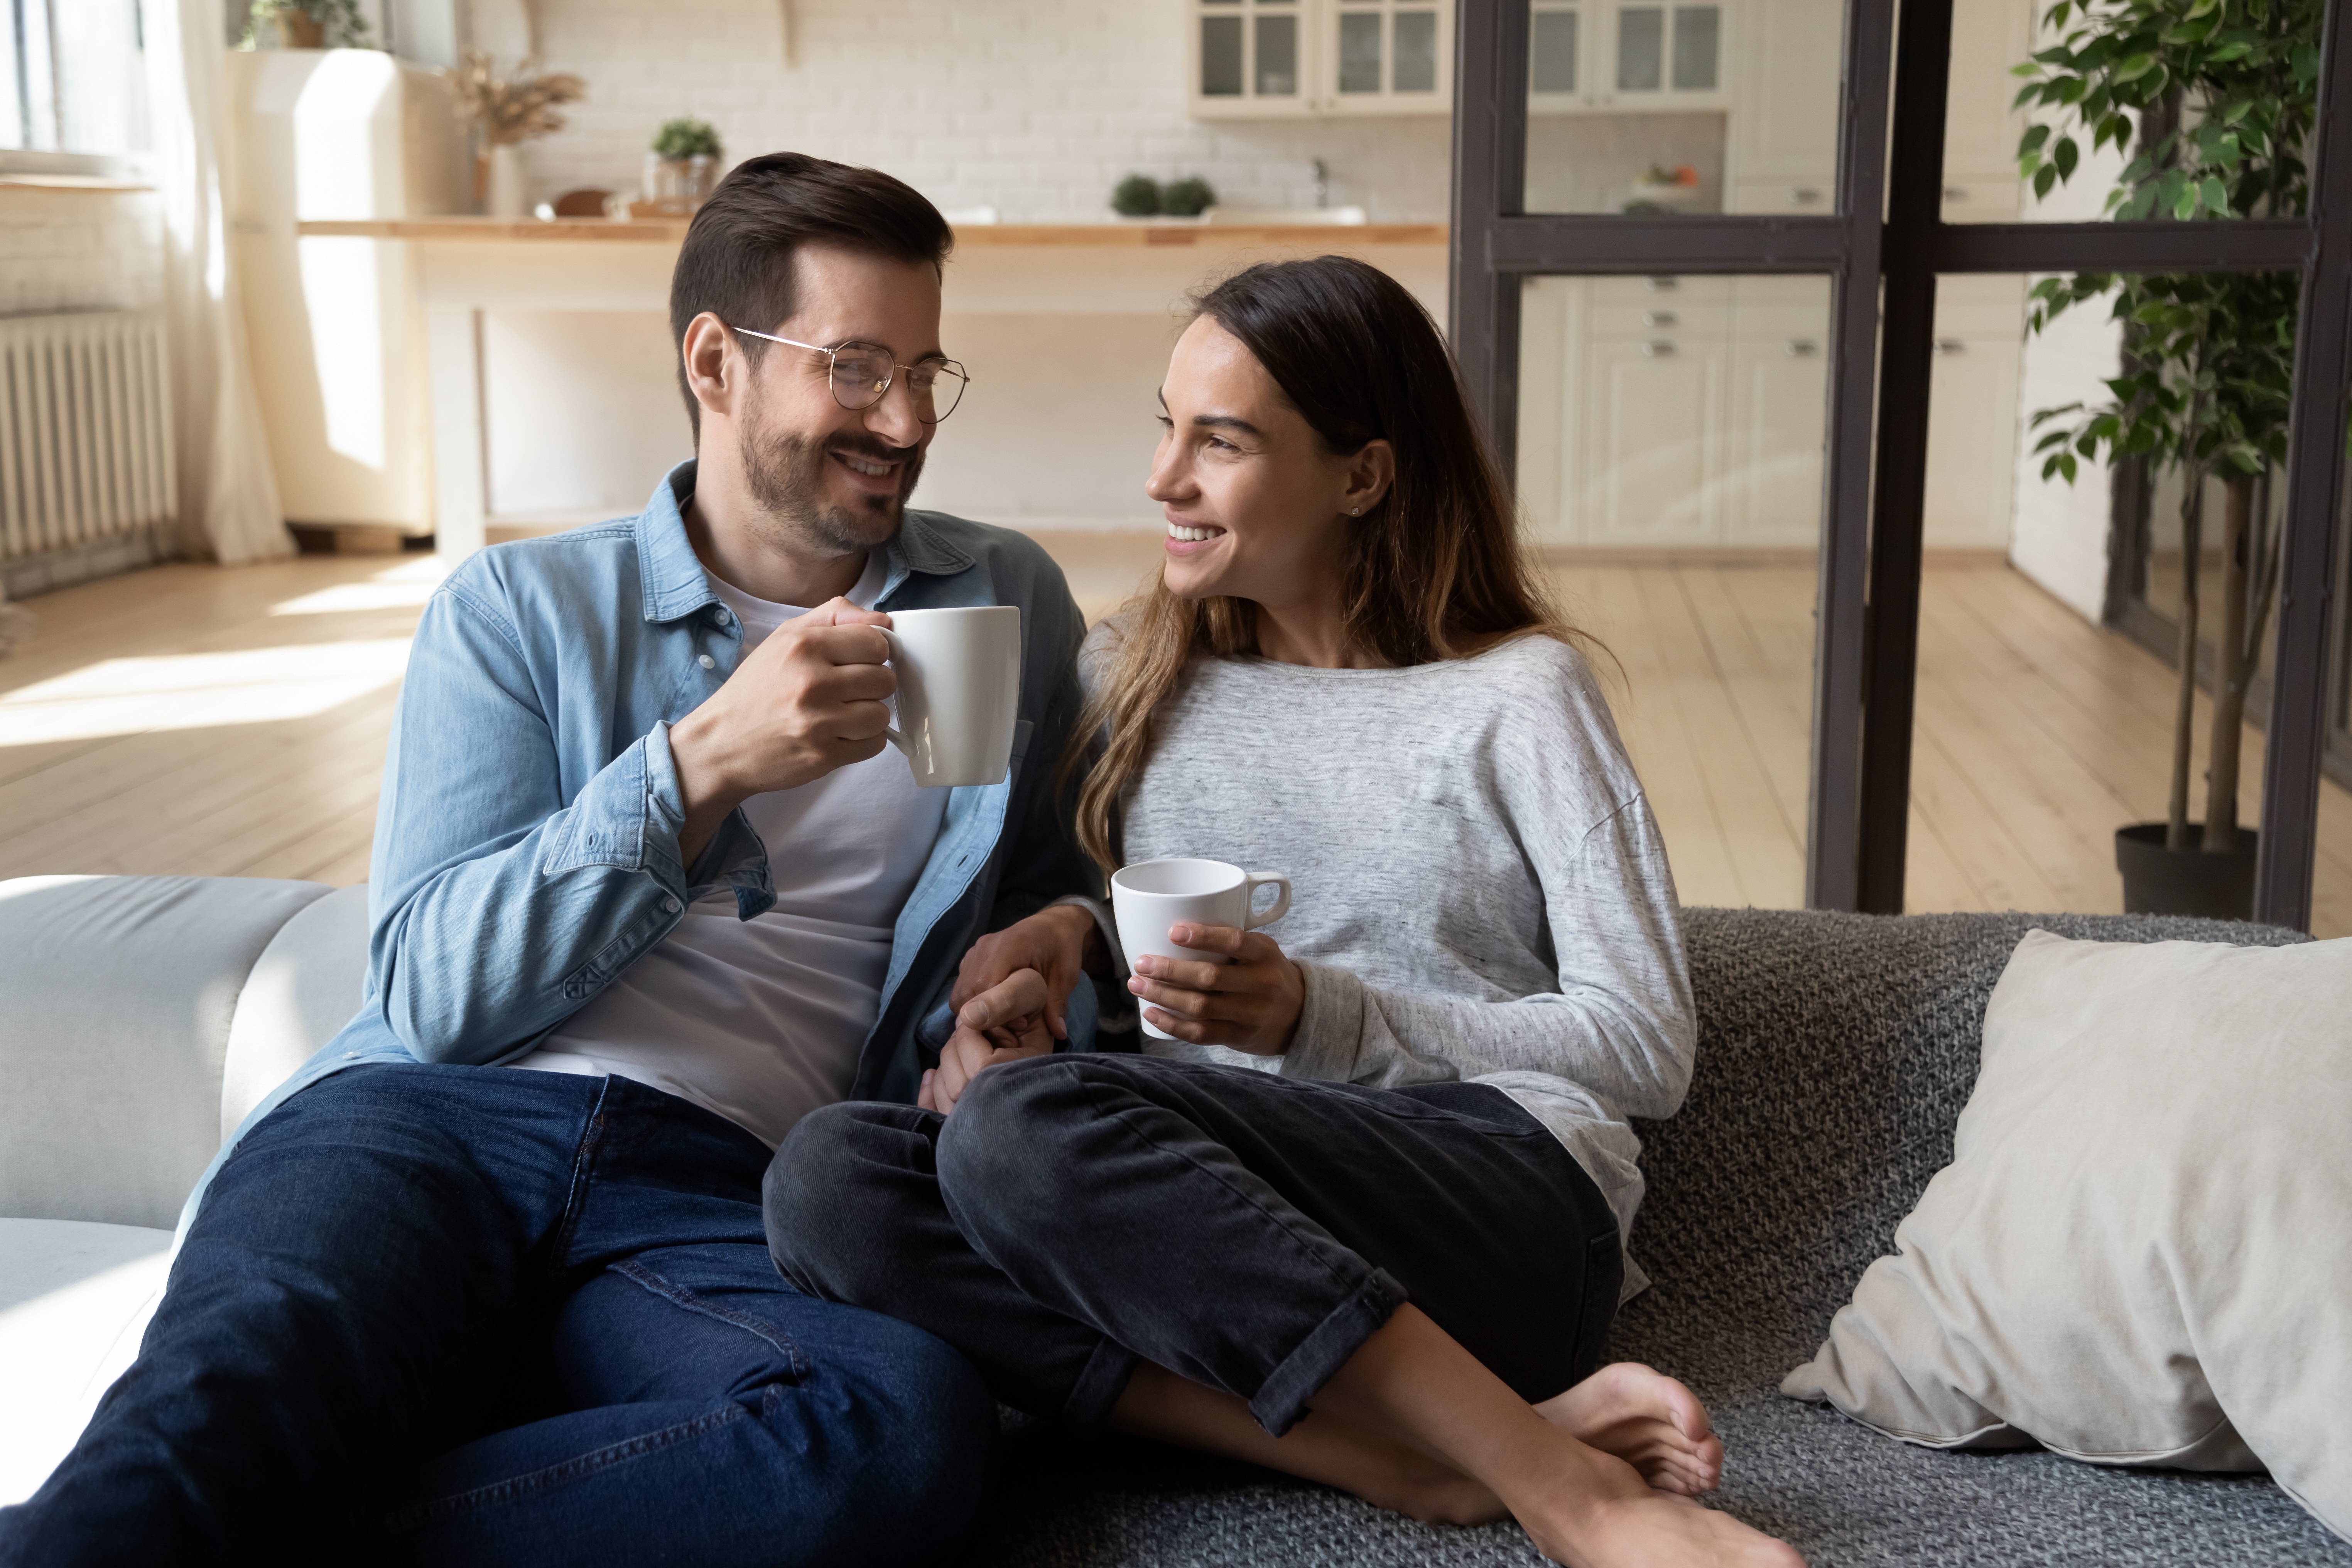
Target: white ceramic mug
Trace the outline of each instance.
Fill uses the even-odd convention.
[[[887,731],[888,741],[905,754],[917,784],[927,786],[995,784],[1006,776],[1017,719],[1022,671],[1022,614],[1017,606],[980,606],[903,610],[892,614],[893,626],[885,630],[898,682],[896,695],[898,727]]]
[[[1216,952],[1175,945],[1168,936],[1173,924],[1187,923],[1255,929],[1279,920],[1291,906],[1291,886],[1286,873],[1244,870],[1226,863],[1199,858],[1167,858],[1137,863],[1121,868],[1111,877],[1113,904],[1120,942],[1130,966],[1139,956],[1154,955],[1225,963],[1231,960]],[[1271,908],[1260,913],[1253,907],[1258,887],[1276,886],[1279,894]],[[1173,1038],[1144,1019],[1144,1032],[1157,1038]]]

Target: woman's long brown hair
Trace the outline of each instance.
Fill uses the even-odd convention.
[[[1350,520],[1339,571],[1345,629],[1353,647],[1396,668],[1462,657],[1515,635],[1538,634],[1584,645],[1591,640],[1564,622],[1530,571],[1519,543],[1516,503],[1471,413],[1454,363],[1429,315],[1402,285],[1372,266],[1346,257],[1254,265],[1200,295],[1194,307],[1248,348],[1331,454],[1349,457],[1383,437],[1395,449],[1395,479],[1387,495],[1360,520]],[[1111,823],[1119,796],[1148,758],[1153,713],[1176,689],[1192,657],[1256,654],[1256,605],[1233,596],[1188,601],[1170,592],[1162,577],[1122,608],[1126,635],[1109,655],[1064,762],[1064,778],[1087,766],[1075,813],[1080,845],[1108,871],[1120,864]]]

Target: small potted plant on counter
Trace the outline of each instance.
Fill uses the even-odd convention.
[[[460,118],[478,132],[475,195],[477,203],[491,216],[521,217],[525,212],[519,146],[523,141],[551,133],[566,124],[557,107],[583,98],[586,85],[580,77],[567,73],[538,73],[535,61],[524,60],[510,79],[498,78],[492,58],[479,50],[468,50],[460,68],[443,71],[452,83]]]
[[[1629,215],[1685,212],[1696,208],[1701,194],[1700,177],[1695,166],[1686,163],[1670,167],[1653,163],[1633,183],[1622,211]]]
[[[265,28],[273,28],[280,48],[371,47],[368,24],[358,9],[357,0],[252,0],[237,47],[247,49],[257,47]]]
[[[1131,174],[1115,186],[1110,202],[1113,212],[1125,218],[1167,217],[1198,219],[1216,202],[1215,191],[1202,179],[1187,176],[1163,184],[1142,174]]]
[[[1186,177],[1168,183],[1160,191],[1160,211],[1167,216],[1176,217],[1199,217],[1216,203],[1216,194],[1205,181],[1198,177]]]
[[[642,197],[646,203],[656,204],[656,212],[689,214],[714,190],[722,147],[714,127],[701,119],[681,116],[663,122],[650,145],[644,164]]]
[[[2124,361],[2106,402],[2038,410],[2043,477],[2075,480],[2081,460],[2138,458],[2183,477],[2178,677],[2168,822],[2126,826],[2116,836],[2126,910],[2252,918],[2255,834],[2238,826],[2241,745],[2248,694],[2279,586],[2280,557],[2267,481],[2286,453],[2299,289],[2293,272],[2053,276],[2032,289],[2029,329],[2037,332],[2063,311],[2112,295],[2111,317],[2124,325]],[[2084,149],[2139,144],[2106,200],[2117,220],[2271,217],[2305,213],[2311,195],[2305,153],[2315,122],[2315,65],[2326,0],[2273,0],[2263,7],[2222,6],[2212,0],[2114,0],[2095,7],[2061,0],[2045,19],[2060,40],[2017,70],[2026,80],[2016,103],[2055,112],[2053,121],[2029,127],[2020,142],[2020,173],[2042,197],[2076,171]],[[2204,822],[2189,822],[2193,718],[2202,621],[2200,584],[2207,478],[2220,481],[2224,498]]]
[[[1114,188],[1109,204],[1114,213],[1124,218],[1149,218],[1161,212],[1161,187],[1156,180],[1139,173],[1124,177]]]

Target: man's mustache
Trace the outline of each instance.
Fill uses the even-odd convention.
[[[874,437],[845,436],[827,441],[825,450],[860,457],[875,462],[888,463],[908,463],[917,458],[921,451],[919,447],[897,447],[883,443]]]

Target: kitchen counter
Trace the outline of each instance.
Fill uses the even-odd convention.
[[[1262,245],[1310,246],[1320,244],[1349,249],[1368,246],[1444,246],[1448,231],[1444,224],[1268,225],[1139,222],[1073,225],[967,225],[955,230],[957,247],[1213,248]],[[362,237],[388,240],[561,242],[674,245],[681,241],[688,224],[684,219],[620,220],[593,218],[510,219],[472,216],[438,216],[405,219],[310,221],[296,226],[299,236]]]
[[[624,455],[631,433],[677,425],[666,348],[670,279],[687,221],[436,217],[302,221],[292,226],[307,268],[405,278],[424,321],[430,391],[433,513],[440,551],[455,558],[482,546],[489,524],[544,521],[551,513],[612,515],[616,495],[642,494],[652,454]],[[1397,278],[1443,325],[1446,305],[1447,230],[1444,224],[1257,225],[1146,222],[1074,225],[969,225],[959,229],[942,288],[943,323],[992,395],[960,417],[952,449],[934,465],[927,497],[969,516],[1058,519],[1134,513],[1155,435],[1149,415],[1168,345],[1201,288],[1255,262],[1334,254],[1354,257]],[[603,321],[548,329],[536,348],[493,374],[492,338],[571,312],[594,312]],[[508,496],[569,488],[595,495],[493,506],[490,467],[496,451]],[[1041,468],[1034,457],[1045,428],[1063,457]],[[606,340],[640,345],[625,363],[605,352]],[[1085,388],[1073,394],[1068,365],[1086,364]]]

